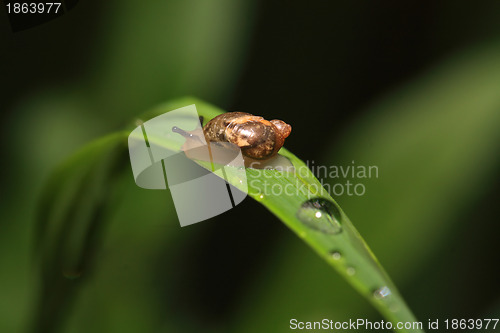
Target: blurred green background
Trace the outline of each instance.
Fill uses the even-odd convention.
[[[55,20],[29,30],[11,33],[5,12],[0,12],[2,144],[0,262],[0,332],[43,331],[34,321],[41,281],[35,243],[36,206],[44,182],[53,168],[89,141],[124,127],[141,113],[167,100],[186,95],[196,96],[229,111],[242,111],[287,121],[294,129],[285,146],[303,160],[323,165],[377,165],[380,178],[365,181],[366,195],[336,197],[398,287],[419,320],[463,318],[496,318],[500,316],[499,258],[500,44],[500,3],[496,1],[376,1],[372,2],[187,0],[181,1],[81,1],[72,11]],[[239,207],[206,222],[180,229],[169,191],[148,191],[136,187],[128,168],[112,193],[121,195],[111,218],[106,220],[95,242],[95,256],[86,271],[64,275],[77,292],[55,320],[51,329],[67,332],[288,332],[291,317],[304,321],[363,319],[381,320],[370,305],[264,207],[248,198]],[[329,179],[332,184],[345,180]]]

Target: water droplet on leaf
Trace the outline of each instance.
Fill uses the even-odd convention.
[[[373,296],[378,299],[385,299],[391,295],[392,293],[390,289],[386,286],[376,289],[373,293]]]
[[[340,260],[341,258],[342,257],[340,252],[336,251],[335,251],[331,253],[332,258],[336,260]]]
[[[297,212],[297,216],[299,220],[310,228],[328,234],[338,234],[342,232],[342,227],[340,222],[341,216],[340,211],[333,202],[323,198],[313,198],[303,203]]]

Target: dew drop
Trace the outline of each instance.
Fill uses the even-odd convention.
[[[378,299],[385,299],[389,297],[392,293],[390,289],[386,286],[384,286],[382,287],[377,289],[373,292],[373,296]]]
[[[335,260],[340,260],[342,256],[340,252],[336,251],[335,251],[331,253],[331,257]]]
[[[356,272],[355,268],[351,266],[349,267],[347,267],[346,272],[349,276],[353,276]]]
[[[297,212],[297,216],[300,221],[310,228],[327,234],[338,234],[342,232],[342,227],[340,221],[341,216],[340,212],[334,203],[324,198],[313,198],[303,203]]]

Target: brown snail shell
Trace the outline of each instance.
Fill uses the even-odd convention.
[[[274,120],[268,121],[261,117],[242,112],[230,112],[217,116],[210,121],[202,128],[207,141],[216,142],[229,142],[237,145],[245,156],[258,160],[262,160],[270,158],[277,154],[283,145],[285,140],[291,134],[291,126],[280,120]]]

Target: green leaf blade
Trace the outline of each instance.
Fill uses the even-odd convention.
[[[279,153],[293,164],[295,172],[283,172],[276,170],[252,169],[247,167],[246,172],[248,188],[248,195],[262,204],[275,215],[342,276],[388,320],[394,323],[415,321],[415,318],[388,276],[346,215],[335,201],[327,192],[305,163],[284,148]],[[183,98],[161,106],[139,118],[134,125],[180,107],[195,104],[200,115],[208,119],[224,112],[208,104],[193,98]],[[327,223],[317,225],[316,220],[306,221],[299,214],[304,204],[311,200],[323,200],[335,214],[331,216],[325,215],[326,221],[332,221],[331,225]],[[75,237],[75,234],[65,235],[65,228],[81,230],[70,226],[74,222],[63,218],[56,227],[49,231],[44,230],[40,233],[46,241],[65,245],[64,236]],[[111,151],[93,143],[76,156],[84,156],[90,150],[96,166],[109,155]],[[241,184],[236,172],[231,172],[231,168],[226,168],[229,176],[225,179],[238,188]],[[169,141],[148,137],[149,141],[168,149],[176,149]],[[96,179],[107,179],[117,172],[114,168],[105,168]],[[103,200],[112,200],[100,197],[92,204],[92,198],[86,198],[87,205],[91,207],[96,204],[103,205]],[[265,186],[288,189],[289,193],[274,193]],[[49,263],[61,254],[51,251],[47,254]],[[117,142],[123,142],[125,137],[124,132],[115,133]],[[86,187],[85,182],[77,182],[78,192]],[[123,144],[116,145],[115,152],[123,152]],[[79,173],[77,165],[66,171]],[[70,200],[76,201],[83,200],[79,195]],[[339,222],[341,230],[333,229],[332,225],[338,226]],[[423,332],[418,330],[400,330],[407,332]],[[88,232],[79,233],[83,237],[88,237]],[[86,223],[92,221],[92,216],[88,215]],[[209,170],[207,163],[198,163]],[[130,169],[129,163],[121,168]],[[58,192],[57,186],[50,191]],[[68,207],[78,203],[69,202]],[[52,273],[48,275],[57,280]],[[78,257],[84,256],[80,251]],[[335,302],[334,294],[331,302]],[[41,225],[48,225],[42,221]],[[93,250],[87,247],[86,251]],[[52,270],[58,268],[48,267]],[[57,198],[57,193],[52,194]],[[101,220],[96,223],[106,222]]]

